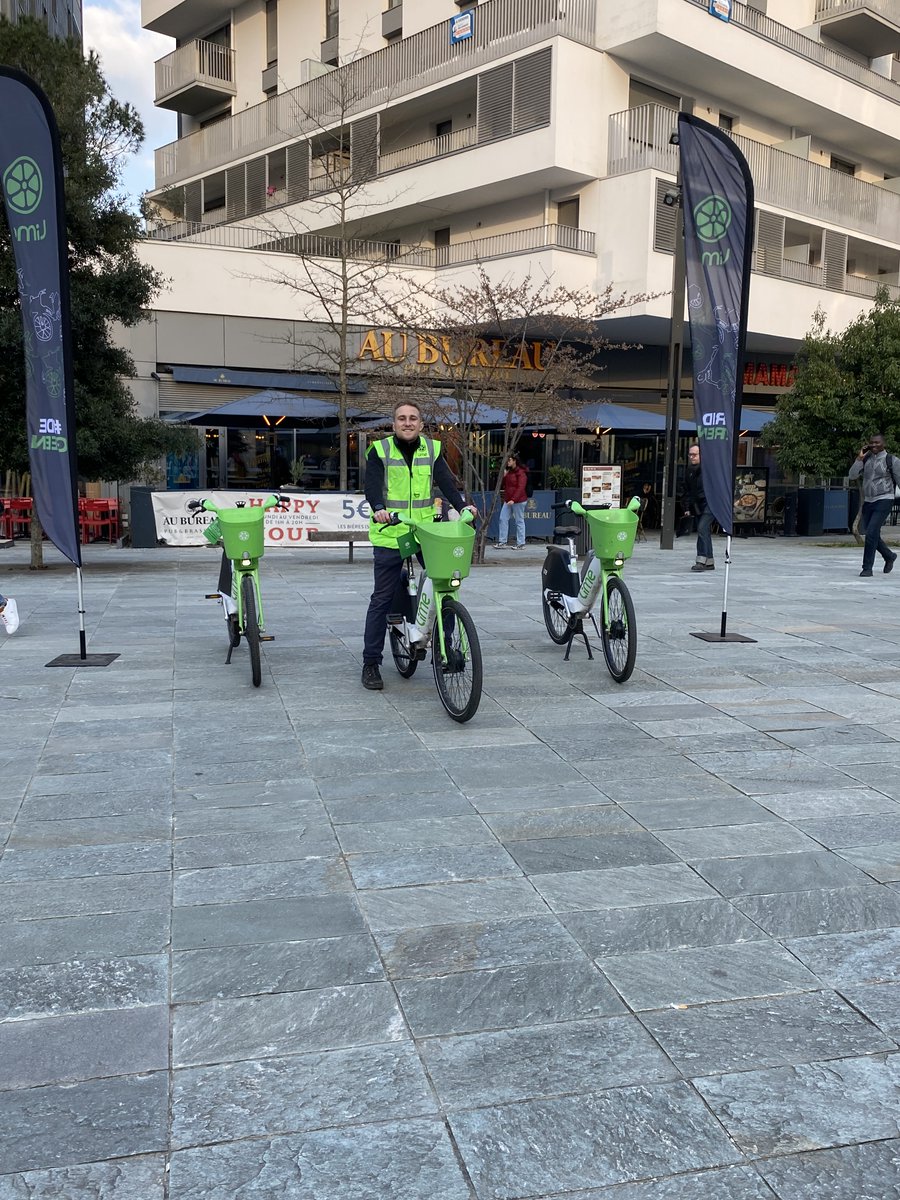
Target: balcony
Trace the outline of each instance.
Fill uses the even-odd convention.
[[[445,21],[360,58],[205,129],[198,130],[155,151],[156,188],[162,188],[290,142],[360,114],[395,102],[402,96],[409,95],[561,35],[591,46],[594,41],[595,0],[568,0],[564,6],[557,0],[489,0],[479,5],[474,37],[451,45]]]
[[[155,64],[155,104],[159,107],[191,115],[200,114],[215,104],[236,94],[234,51],[228,47],[210,41],[195,39],[159,60]]]
[[[873,58],[900,52],[900,0],[816,0],[815,20],[820,26],[823,35],[868,58]]]
[[[742,136],[731,135],[750,165],[757,202],[895,244],[900,243],[900,195],[882,187],[859,180]],[[609,122],[609,149],[608,174],[612,176],[648,169],[676,175],[678,166],[678,151],[668,140],[677,123],[677,112],[662,106],[645,105],[611,115]]]
[[[473,125],[401,149],[378,154],[378,173],[383,174],[391,171],[403,169],[473,147],[477,144],[477,128]]]

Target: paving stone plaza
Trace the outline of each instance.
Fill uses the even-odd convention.
[[[367,551],[271,552],[262,565],[270,627],[262,689],[253,691],[243,646],[226,668],[224,622],[204,593],[216,585],[216,551],[88,549],[85,576],[90,650],[120,653],[108,669],[46,669],[45,662],[78,649],[74,573],[47,550],[48,572],[29,574],[24,544],[0,557],[0,590],[17,598],[22,628],[0,645],[3,732],[0,796],[0,1200],[779,1200],[898,1200],[900,1186],[900,574],[859,580],[860,549],[758,538],[736,543],[729,625],[758,643],[709,646],[688,633],[718,629],[723,571],[691,574],[692,546],[641,544],[627,570],[640,625],[637,671],[624,687],[576,647],[568,664],[546,635],[540,611],[540,547],[494,555],[462,589],[483,638],[486,692],[475,720],[459,727],[442,711],[427,662],[406,682],[387,663],[382,694],[360,689],[361,632],[372,576]]]

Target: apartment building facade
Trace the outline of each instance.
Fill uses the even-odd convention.
[[[0,0],[0,15],[13,23],[26,17],[42,20],[47,27],[52,36],[60,38],[73,38],[81,43],[83,36],[82,5],[81,0]]]
[[[746,155],[755,179],[757,211],[744,404],[766,408],[789,385],[791,360],[818,307],[840,329],[868,306],[882,284],[900,296],[900,0],[631,0],[484,0],[249,0],[235,7],[220,0],[142,0],[143,25],[175,39],[176,48],[156,64],[156,103],[178,112],[179,138],[156,151],[156,221],[141,252],[170,281],[156,302],[152,321],[129,335],[138,370],[134,390],[144,411],[197,411],[268,386],[308,392],[327,368],[297,354],[322,317],[308,289],[283,286],[318,259],[326,271],[350,232],[359,259],[380,260],[397,280],[464,282],[478,264],[497,280],[549,276],[566,286],[653,296],[609,317],[603,331],[642,349],[606,355],[599,398],[658,414],[665,391],[676,209],[665,202],[676,181],[677,149],[668,141],[680,108],[724,128]],[[627,460],[653,480],[657,446],[622,420],[591,437],[543,440],[541,461]],[[228,433],[210,428],[201,482],[230,482]],[[351,368],[363,381],[381,337],[357,306]],[[280,451],[295,458],[301,449],[295,435]],[[689,413],[690,358],[682,385]]]

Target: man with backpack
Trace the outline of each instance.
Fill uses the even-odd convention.
[[[897,557],[881,538],[881,529],[893,506],[896,487],[900,487],[900,466],[886,450],[883,435],[879,433],[872,436],[867,444],[862,447],[849,472],[849,479],[854,480],[862,474],[863,484],[863,501],[860,529],[866,535],[860,577],[872,577],[876,550],[884,560],[883,572],[887,574],[891,572]]]

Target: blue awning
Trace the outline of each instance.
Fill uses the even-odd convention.
[[[186,413],[179,419],[184,423],[203,426],[226,426],[246,428],[257,427],[292,428],[297,421],[319,420],[337,422],[338,415],[336,402],[330,398],[273,390],[265,390],[244,398],[230,401],[214,408],[197,413]],[[351,418],[361,415],[364,410],[349,407],[346,414]]]
[[[775,418],[775,412],[742,407],[740,418],[740,430],[755,434],[759,432]]]
[[[176,366],[172,367],[173,378],[177,382],[230,386],[257,387],[262,390],[277,389],[287,389],[310,392],[337,393],[339,384],[328,376],[304,373],[286,372],[243,371],[224,368]],[[365,380],[348,381],[348,391],[355,394],[364,394],[367,389]]]
[[[664,414],[639,409],[616,403],[599,402],[588,405],[581,409],[577,419],[580,428],[599,427],[617,432],[628,431],[638,433],[665,433],[666,419]],[[682,419],[679,423],[679,430],[683,433],[691,433],[695,430],[694,422]]]

